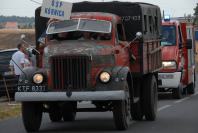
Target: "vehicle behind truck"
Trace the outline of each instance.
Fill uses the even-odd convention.
[[[189,94],[194,94],[195,90],[195,50],[194,31],[194,27],[192,23],[186,22],[181,22],[177,20],[171,20],[169,19],[162,22],[162,40],[161,45],[163,46],[162,51],[162,60],[163,68],[158,75],[159,81],[159,91],[164,92],[171,91],[174,98],[180,99],[184,95],[188,93]]]
[[[22,102],[22,114],[24,126],[27,131],[38,131],[40,127],[43,112],[49,113],[50,120],[53,122],[62,121],[74,121],[77,112],[99,112],[112,111],[115,125],[118,130],[126,130],[129,126],[132,120],[142,120],[145,115],[145,120],[152,121],[156,120],[157,106],[157,73],[160,69],[162,64],[161,59],[160,33],[161,17],[159,7],[151,4],[141,3],[119,2],[81,2],[79,3],[74,3],[70,20],[57,20],[41,17],[40,14],[41,8],[38,8],[35,13],[36,49],[41,53],[37,55],[37,67],[27,68],[23,70],[25,74],[21,75],[19,80],[18,91],[15,96],[16,101]],[[95,107],[85,108],[78,108],[78,104],[83,101],[90,101]]]
[[[14,73],[10,70],[10,61],[12,57],[12,55],[17,51],[16,47],[15,49],[10,49],[0,50],[0,69],[1,67],[0,72],[0,97],[2,96],[6,96],[9,98],[7,99],[14,98],[14,95],[17,90],[17,78]]]

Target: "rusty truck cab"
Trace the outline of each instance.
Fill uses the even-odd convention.
[[[57,82],[58,79],[62,81],[67,79],[63,74],[63,69],[65,66],[60,62],[64,62],[64,59],[61,59],[65,56],[70,56],[67,58],[81,58],[80,55],[87,55],[91,59],[86,59],[90,64],[89,68],[81,69],[87,72],[84,76],[87,78],[80,77],[77,73],[76,77],[74,80],[70,81],[72,86],[78,90],[83,86],[78,86],[78,83],[73,81],[80,81],[84,80],[84,84],[87,84],[84,89],[93,90],[93,88],[97,88],[96,83],[98,79],[99,74],[107,67],[120,66],[129,66],[128,59],[129,61],[129,56],[128,52],[126,48],[122,49],[128,45],[125,40],[125,36],[123,27],[121,22],[121,18],[115,15],[108,13],[98,13],[94,12],[84,13],[72,13],[71,20],[65,21],[50,21],[47,28],[46,33],[47,33],[45,47],[43,47],[43,44],[39,44],[40,46],[41,55],[39,55],[39,59],[38,66],[47,69],[48,87],[54,90],[67,88],[67,84]],[[79,29],[75,30],[71,29],[66,29],[69,27],[68,24],[75,26],[75,22],[77,27],[78,25]],[[89,34],[89,38],[83,39],[82,37],[84,33]],[[100,22],[103,26],[103,29],[98,29],[94,30],[94,28],[99,28]],[[83,68],[84,64],[79,64],[78,67]],[[98,27],[94,27],[90,28],[90,26],[94,26],[96,22]],[[84,23],[84,29],[80,26]],[[68,73],[67,77],[71,76],[71,73],[69,73]],[[66,71],[72,71],[72,67],[68,70]],[[91,76],[85,76],[89,73]],[[110,26],[106,29],[105,26]],[[101,31],[103,30],[108,30],[109,31]],[[59,34],[62,35],[60,38]],[[54,65],[49,68],[52,64]],[[119,25],[119,28],[116,27]],[[57,29],[54,27],[58,27]]]

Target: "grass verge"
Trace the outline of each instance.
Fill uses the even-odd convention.
[[[19,104],[14,105],[10,105],[6,102],[7,103],[0,103],[0,121],[3,120],[10,118],[19,116],[21,113],[21,105]]]

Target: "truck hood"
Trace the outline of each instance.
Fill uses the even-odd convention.
[[[177,46],[164,46],[162,49],[162,60],[177,60],[178,50]]]
[[[47,47],[45,47],[44,52],[44,65],[48,66],[48,62],[50,57],[55,56],[67,56],[78,55],[76,56],[85,55],[90,56],[92,60],[92,64],[95,65],[105,65],[115,64],[115,58],[112,49],[113,49],[112,46],[111,46],[100,44],[94,41],[88,41],[76,40],[72,40],[70,41],[51,41]]]
[[[92,41],[88,41],[76,40],[74,41],[53,41],[47,46],[48,50],[49,56],[60,55],[67,55],[67,54],[71,55],[75,54],[92,55],[97,55],[112,54],[112,46],[109,46],[96,43],[98,42]]]

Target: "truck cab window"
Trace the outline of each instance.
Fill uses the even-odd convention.
[[[179,44],[179,48],[182,48],[182,36],[180,26],[178,26],[179,38],[178,40]]]
[[[153,32],[153,21],[152,16],[149,16],[149,30],[152,35]]]
[[[163,46],[171,46],[176,45],[176,27],[174,26],[162,26],[161,31],[162,35],[162,39],[161,44]]]
[[[148,33],[147,32],[147,15],[144,15],[144,34]]]
[[[117,24],[117,30],[118,40],[123,41],[125,41],[124,33],[122,24]]]

